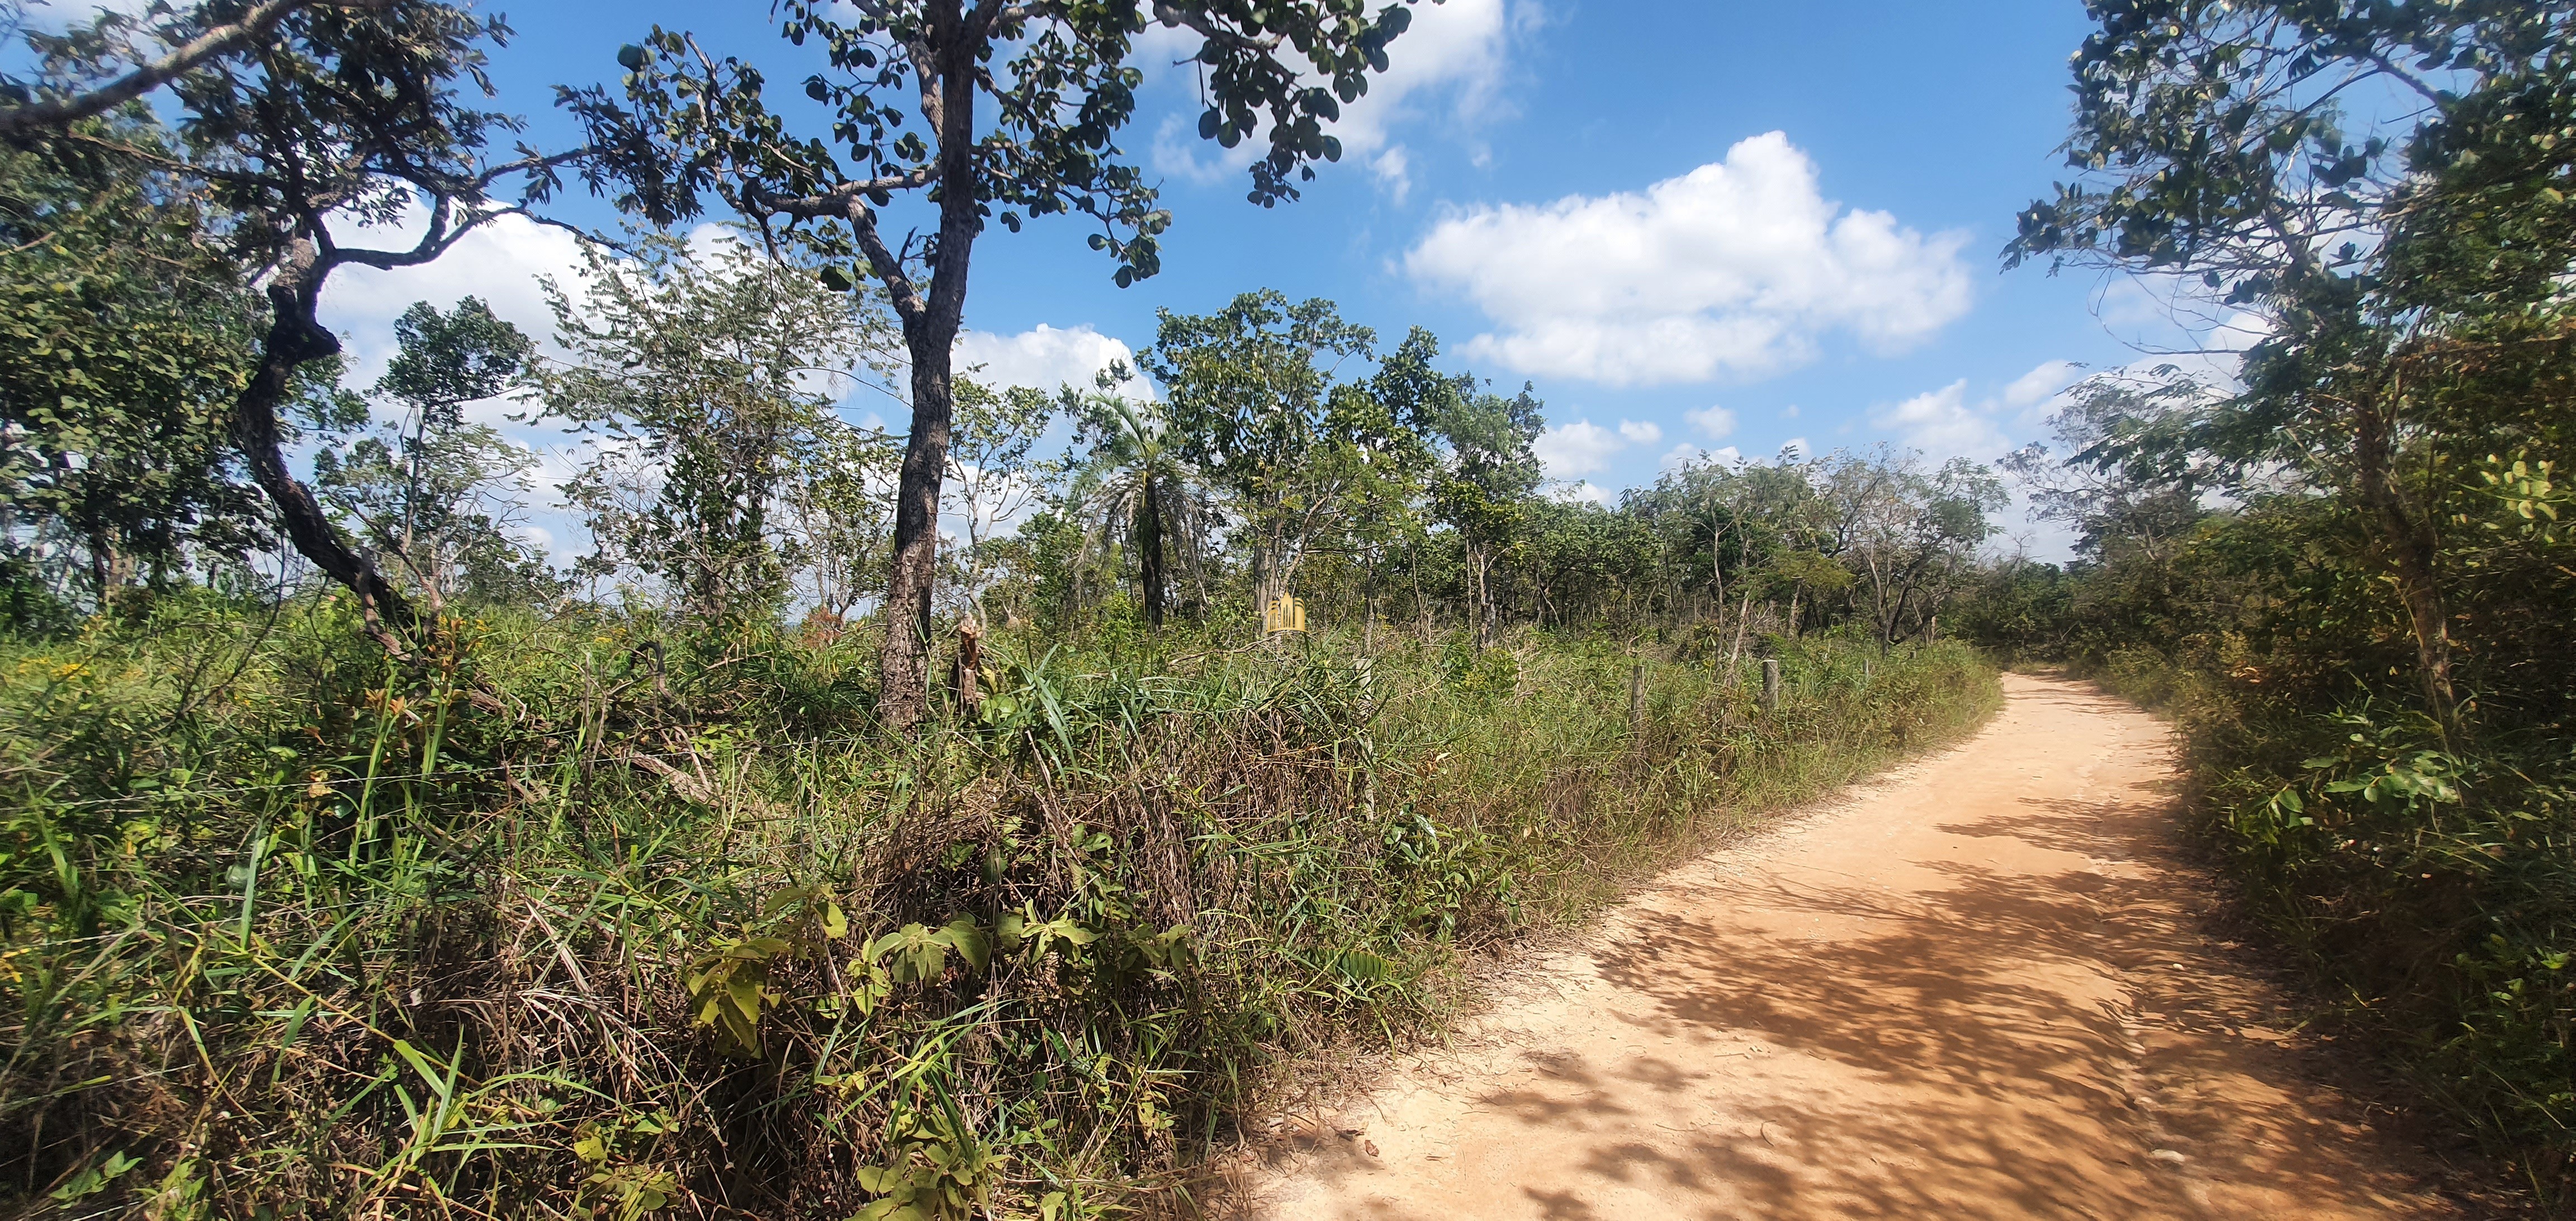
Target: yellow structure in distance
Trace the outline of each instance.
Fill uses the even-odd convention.
[[[1266,604],[1263,611],[1265,635],[1289,631],[1302,632],[1307,630],[1305,609],[1302,603],[1292,595],[1283,593],[1279,598]]]

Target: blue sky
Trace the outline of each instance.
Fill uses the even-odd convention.
[[[1168,48],[1150,63],[1144,107],[1123,145],[1158,178],[1175,216],[1160,276],[1121,291],[1078,227],[1061,219],[988,235],[977,246],[965,351],[997,380],[1053,385],[1151,337],[1156,308],[1203,312],[1256,287],[1329,298],[1391,343],[1411,324],[1430,326],[1449,347],[1449,363],[1509,386],[1535,381],[1553,428],[1541,447],[1553,473],[1606,498],[1700,446],[1764,458],[1796,440],[1813,452],[1884,443],[1986,459],[2037,435],[2051,395],[2083,369],[2128,365],[2164,327],[2131,289],[2090,274],[2002,273],[1997,256],[2019,207],[2050,190],[2069,113],[2065,63],[2088,29],[2076,0],[1989,0],[1975,5],[1610,3],[1600,0],[1454,0],[1421,7],[1412,30],[1390,48],[1395,73],[1343,121],[1349,155],[1294,204],[1267,211],[1244,202],[1242,174],[1194,136],[1193,85]],[[613,80],[615,49],[656,23],[694,31],[708,51],[756,59],[791,98],[806,64],[753,0],[726,5],[558,0],[498,6],[520,33],[495,63],[505,106],[530,115],[540,144],[571,138],[549,108],[551,84]],[[327,313],[366,365],[382,358],[392,316],[411,300],[478,292],[534,332],[548,324],[531,275],[569,270],[570,246],[560,235],[521,226],[477,239],[434,267],[335,284]],[[606,221],[602,205],[576,198],[561,209],[575,220]]]

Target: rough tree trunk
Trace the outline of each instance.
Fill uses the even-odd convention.
[[[950,440],[952,400],[951,359],[952,325],[946,336],[914,340],[913,333],[933,330],[926,324],[905,326],[912,362],[913,417],[897,490],[893,553],[885,608],[886,637],[882,647],[880,716],[891,729],[906,730],[923,715],[926,692],[926,667],[938,553],[938,504]]]
[[[236,398],[229,432],[253,479],[274,506],[292,547],[329,577],[354,593],[372,634],[392,652],[406,652],[401,637],[417,624],[418,616],[406,598],[364,556],[349,547],[309,489],[290,473],[283,458],[278,406],[289,396],[296,367],[340,352],[339,340],[314,320],[324,269],[311,242],[299,240],[267,289],[274,315],[256,370]]]
[[[937,570],[939,498],[950,445],[953,400],[952,355],[962,316],[972,246],[982,224],[975,185],[974,143],[975,61],[961,29],[958,5],[952,2],[934,6],[932,38],[940,48],[940,222],[927,298],[905,307],[909,283],[895,292],[911,363],[912,422],[900,471],[886,613],[887,631],[881,654],[880,720],[892,731],[907,732],[926,711],[931,604]],[[876,274],[900,280],[902,268],[878,266]],[[887,261],[872,251],[871,262]]]
[[[2390,424],[2386,412],[2366,403],[2357,410],[2355,453],[2359,491],[2384,544],[2418,650],[2419,677],[2429,712],[2447,735],[2457,727],[2457,701],[2451,673],[2451,648],[2447,635],[2447,609],[2436,578],[2438,543],[2428,522],[2419,521],[2404,501],[2391,472]]]
[[[1143,610],[1149,627],[1159,629],[1164,619],[1164,590],[1162,517],[1156,480],[1149,469],[1143,476],[1136,525],[1140,561]]]

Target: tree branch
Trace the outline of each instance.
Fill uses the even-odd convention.
[[[471,180],[470,185],[477,191],[487,188],[505,176],[554,168],[583,159],[601,151],[597,145],[586,145],[581,147],[553,154],[527,156],[489,168]]]
[[[907,327],[918,326],[927,309],[910,279],[904,271],[901,259],[886,246],[877,228],[873,210],[860,207],[849,219],[865,256],[874,272],[887,289],[890,300]]]
[[[2446,102],[2442,95],[2409,73],[2399,68],[2381,52],[2374,51],[2366,54],[2366,58],[2387,74],[2393,76],[2429,102],[2438,110],[2446,109]]]
[[[1281,36],[1275,33],[1261,38],[1254,38],[1215,25],[1202,14],[1186,11],[1159,1],[1153,5],[1153,16],[1167,26],[1178,25],[1189,28],[1211,41],[1221,43],[1235,49],[1265,54],[1276,50],[1282,43]]]
[[[743,191],[745,202],[766,211],[803,220],[826,219],[856,219],[866,208],[864,198],[874,192],[917,189],[938,180],[938,166],[933,162],[901,174],[842,184],[817,194],[794,197],[773,197],[754,184]]]
[[[142,96],[243,43],[262,36],[284,16],[323,0],[264,0],[237,22],[213,27],[157,60],[139,67],[119,79],[87,92],[0,110],[0,137],[40,127],[61,126],[95,115]],[[380,7],[385,0],[347,0],[332,7]]]

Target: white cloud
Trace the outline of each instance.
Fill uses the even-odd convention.
[[[1504,90],[1512,42],[1542,22],[1538,0],[1445,0],[1411,7],[1411,26],[1387,47],[1388,71],[1370,76],[1368,93],[1345,106],[1330,131],[1344,146],[1344,161],[1363,161],[1400,204],[1411,190],[1408,151],[1394,136],[1395,129],[1425,118],[1444,123],[1453,135],[1505,113]],[[1269,147],[1267,133],[1255,133],[1230,151],[1197,137],[1198,107],[1192,100],[1186,112],[1169,115],[1157,126],[1151,162],[1159,172],[1203,184],[1236,177]],[[1155,23],[1139,39],[1135,60],[1150,70],[1196,55],[1199,37],[1186,30],[1167,30]]]
[[[1546,494],[1557,501],[1568,504],[1591,503],[1605,508],[1614,507],[1617,500],[1611,492],[1588,481],[1554,482],[1546,489]]]
[[[1814,451],[1807,437],[1794,437],[1783,443],[1778,452],[1782,459],[1813,457]]]
[[[1411,187],[1408,152],[1400,145],[1387,148],[1369,161],[1370,169],[1390,191],[1396,204],[1401,205],[1409,198]]]
[[[1737,418],[1734,412],[1724,407],[1712,405],[1706,408],[1687,412],[1686,417],[1708,437],[1713,440],[1721,440],[1732,434],[1737,425]]]
[[[1793,404],[1783,409],[1779,414],[1780,419],[1797,419],[1801,414],[1801,408]]]
[[[956,344],[956,365],[961,374],[978,365],[982,368],[969,376],[996,388],[1029,387],[1052,393],[1059,385],[1070,384],[1083,391],[1093,388],[1095,376],[1113,363],[1122,362],[1132,371],[1136,365],[1135,353],[1125,342],[1102,334],[1087,323],[1064,329],[1042,324],[1013,336],[967,330]],[[1139,375],[1133,375],[1119,390],[1128,397],[1147,400],[1154,396],[1153,387]]]
[[[1942,388],[1916,395],[1894,406],[1871,413],[1872,425],[1895,432],[1904,444],[1941,458],[1956,456],[1989,457],[2009,448],[2010,442],[1994,421],[1990,404],[1972,407],[1965,400],[1966,380],[1961,379]]]
[[[1550,478],[1567,479],[1604,471],[1611,457],[1633,445],[1652,445],[1662,441],[1662,430],[1655,423],[1623,420],[1612,430],[1583,419],[1548,428],[1533,444],[1532,449]]]
[[[2083,366],[2077,362],[2061,360],[2044,361],[2008,385],[2002,395],[2005,405],[2014,408],[2025,408],[2044,402],[2075,381]]]
[[[1563,478],[1596,472],[1604,468],[1610,456],[1625,447],[1626,442],[1615,433],[1584,419],[1550,427],[1533,444],[1533,451],[1550,477]]]
[[[1896,350],[1926,337],[1967,311],[1972,297],[1961,232],[1925,236],[1883,211],[1846,210],[1819,194],[1815,164],[1778,131],[1736,143],[1724,159],[1637,192],[1568,197],[1546,205],[1483,205],[1447,217],[1407,254],[1404,267],[1422,285],[1464,293],[1502,328],[1468,341],[1466,354],[1525,372],[1575,376],[1613,384],[1656,384],[1769,372],[1808,360],[1824,334],[1847,331],[1875,350]]]

